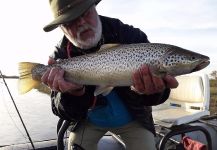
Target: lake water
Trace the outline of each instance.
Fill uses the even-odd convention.
[[[33,141],[40,141],[52,139],[56,139],[57,137],[56,132],[56,128],[58,117],[53,114],[51,110],[51,106],[50,97],[35,90],[30,91],[30,92],[23,95],[19,95],[17,89],[17,79],[6,79],[7,84],[9,88],[15,102],[19,110],[28,131]],[[20,120],[18,116],[12,101],[2,79],[0,77],[0,145],[9,145],[14,144],[25,143],[29,142],[28,138]]]

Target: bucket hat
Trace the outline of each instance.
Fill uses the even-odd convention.
[[[47,32],[51,31],[56,28],[58,27],[58,25],[66,23],[74,20],[80,16],[93,5],[96,4],[96,5],[102,0],[49,0],[50,6],[54,16],[54,20],[43,28],[44,31]]]

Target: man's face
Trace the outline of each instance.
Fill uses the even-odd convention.
[[[88,10],[81,16],[75,20],[66,24],[64,24],[60,26],[66,37],[76,46],[83,49],[88,49],[93,47],[96,46],[99,41],[101,37],[102,31],[102,27],[101,22],[95,8],[95,6],[93,6]]]

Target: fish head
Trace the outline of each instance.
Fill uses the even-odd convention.
[[[162,70],[166,71],[168,74],[173,75],[181,75],[190,73],[201,70],[208,66],[210,62],[209,59],[210,61],[209,57],[195,52],[191,51],[178,47],[173,47],[172,49],[168,50],[163,59],[163,61]]]

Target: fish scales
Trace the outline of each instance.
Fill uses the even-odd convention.
[[[152,45],[142,44],[139,46],[135,44],[129,45],[122,45],[118,47],[113,48],[106,51],[102,51],[97,53],[71,58],[71,60],[66,62],[60,62],[60,67],[64,69],[68,73],[70,74],[75,78],[71,79],[67,79],[80,84],[99,85],[119,85],[123,86],[132,84],[131,77],[132,73],[137,69],[143,64],[153,65],[157,65],[161,62],[158,61],[168,49],[164,48],[160,49]]]
[[[136,44],[127,44],[111,46],[102,46],[101,50],[94,53],[84,55],[60,60],[55,64],[51,65],[45,65],[26,62],[20,62],[20,79],[23,79],[23,84],[28,73],[32,79],[35,83],[30,86],[36,86],[36,79],[40,82],[40,78],[47,69],[53,67],[59,67],[65,70],[64,78],[68,81],[79,84],[87,85],[110,86],[128,86],[132,85],[132,75],[135,70],[139,69],[142,65],[147,64],[154,75],[163,76],[161,75],[169,74],[175,76],[189,73],[200,70],[206,67],[209,63],[209,57],[201,54],[178,47],[173,45],[157,43],[140,43]],[[26,86],[19,86],[24,89],[20,91],[26,92],[32,88]],[[30,82],[29,79],[25,81]]]

